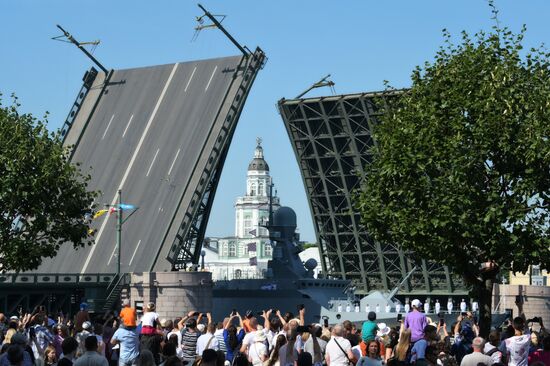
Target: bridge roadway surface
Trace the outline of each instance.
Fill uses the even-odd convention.
[[[158,254],[179,200],[183,192],[218,111],[231,82],[234,72],[242,57],[223,58],[115,71],[74,153],[72,161],[81,163],[81,172],[91,174],[90,189],[102,191],[96,202],[99,208],[106,203],[114,205],[118,188],[122,188],[122,202],[140,207],[123,226],[122,239],[121,272],[150,271]],[[103,216],[95,220],[94,226],[97,230],[95,244],[75,251],[70,243],[63,244],[56,257],[44,260],[36,273],[114,273],[116,269],[116,214]]]

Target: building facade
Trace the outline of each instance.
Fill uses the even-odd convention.
[[[266,269],[268,260],[272,258],[272,250],[267,229],[263,226],[269,219],[269,204],[270,190],[274,192],[272,179],[269,170],[269,166],[265,160],[260,138],[258,138],[253,158],[248,166],[245,195],[237,198],[235,205],[235,230],[233,236],[217,238],[213,237],[205,239],[204,246],[205,255],[204,260],[206,269],[212,272],[212,277],[214,281],[244,278],[257,278],[262,276]],[[273,212],[280,207],[280,199],[273,194],[272,200]]]
[[[550,274],[548,271],[542,270],[539,265],[532,265],[527,273],[510,273],[510,285],[522,285],[545,286],[550,286]]]

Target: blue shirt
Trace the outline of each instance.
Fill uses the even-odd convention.
[[[138,335],[135,330],[130,330],[120,327],[115,332],[112,337],[112,339],[117,340],[120,345],[120,359],[128,363],[138,357],[139,353],[139,339]]]
[[[239,351],[240,348],[245,335],[245,333],[244,329],[241,329],[237,334],[237,345],[235,349],[231,349],[231,347],[229,343],[229,332],[225,329],[224,328],[223,335],[227,350],[226,353],[226,360],[230,362],[232,362],[235,354]]]
[[[421,359],[425,359],[425,354],[428,344],[428,343],[425,339],[421,339],[416,342],[412,348],[411,353],[411,363],[413,363]]]

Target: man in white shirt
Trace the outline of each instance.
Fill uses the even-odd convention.
[[[207,326],[207,330],[205,334],[201,335],[197,340],[196,347],[196,354],[201,356],[205,349],[212,349],[216,351],[219,350],[219,343],[214,333],[216,332],[216,323],[210,322]]]
[[[340,325],[335,325],[332,331],[332,336],[330,340],[327,344],[325,352],[325,359],[328,366],[347,366],[351,363],[349,362],[354,360],[354,356],[351,349],[352,349],[350,342],[347,339],[343,338],[343,326],[339,324]]]
[[[526,330],[524,317],[517,317],[513,319],[512,325],[515,331],[515,335],[505,340],[507,354],[508,366],[528,366],[528,360],[530,341],[530,334],[528,329]]]

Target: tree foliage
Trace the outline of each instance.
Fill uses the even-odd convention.
[[[432,60],[412,72],[412,87],[390,103],[374,133],[377,142],[358,201],[358,206],[368,230],[377,240],[399,244],[423,257],[450,266],[471,284],[479,287],[488,278],[494,279],[494,273],[480,270],[483,263],[492,262],[502,269],[525,272],[530,264],[541,264],[543,268],[550,269],[550,240],[548,231],[550,220],[550,87],[549,55],[541,48],[523,52],[522,43],[525,27],[518,35],[497,26],[489,33],[479,32],[472,38],[463,31],[460,43],[455,44],[448,33],[444,31],[445,42]]]
[[[90,242],[88,219],[95,193],[87,191],[87,183],[90,177],[82,175],[77,167],[71,164],[57,134],[49,133],[46,127],[47,119],[39,120],[29,114],[19,114],[17,98],[13,97],[13,103],[8,106],[2,106],[0,98],[0,260],[4,270],[28,270],[37,268],[43,257],[54,257],[63,242],[72,242],[75,247],[83,246]]]

